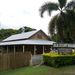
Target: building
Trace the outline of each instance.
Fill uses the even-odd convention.
[[[21,52],[24,51],[22,52],[29,51],[33,54],[31,55],[40,54],[41,54],[45,52],[50,52],[50,46],[52,46],[54,42],[52,41],[50,41],[50,40],[46,34],[41,30],[35,30],[37,31],[32,31],[24,33],[13,35],[5,39],[1,42],[0,43],[0,47],[2,48],[3,47],[2,53],[3,52],[7,52],[8,49],[8,52],[15,52],[13,53],[21,51]]]
[[[26,53],[26,52],[30,52],[31,53],[30,57],[31,55],[30,59],[33,59],[33,61],[37,59],[35,58],[39,59],[38,58],[40,59],[42,57],[38,56],[44,53],[49,52],[50,52],[50,49],[54,42],[52,41],[50,41],[50,40],[46,34],[41,30],[34,30],[36,31],[32,31],[18,34],[12,35],[9,37],[5,39],[1,42],[0,43],[0,53],[3,54],[8,54],[10,57],[10,53],[13,53],[12,57],[13,55],[13,59],[15,54],[16,57],[16,54],[18,55],[15,60],[17,59],[17,61],[21,61],[19,60],[19,56],[22,57],[19,55]],[[11,57],[10,61],[12,59]],[[18,52],[19,54],[17,54]],[[8,60],[8,57],[7,58]]]

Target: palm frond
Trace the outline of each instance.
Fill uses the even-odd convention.
[[[74,22],[75,22],[75,12],[72,10],[66,10],[67,19],[71,22],[71,21]]]
[[[62,9],[66,4],[67,0],[58,0],[60,8]]]
[[[58,4],[57,3],[53,3],[49,2],[50,3],[45,3],[45,4],[41,6],[40,11],[41,18],[42,16],[43,18],[43,14],[46,10],[47,11],[49,12],[49,16],[53,10],[58,10]]]
[[[75,9],[75,1],[72,1],[68,3],[66,7],[66,9],[70,9],[71,10]]]
[[[55,33],[56,22],[58,15],[57,15],[53,17],[49,23],[49,25],[48,30],[51,36],[53,36]]]

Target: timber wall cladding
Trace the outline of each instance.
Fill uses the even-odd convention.
[[[39,32],[35,34],[35,35],[30,38],[31,39],[37,39],[48,40],[48,38],[43,32],[39,31]]]
[[[22,52],[18,52],[14,54],[13,53],[5,54],[7,53],[1,54],[0,55],[0,71],[3,70],[12,69],[20,67],[22,67],[30,65],[31,55],[31,53],[30,52],[20,53]]]

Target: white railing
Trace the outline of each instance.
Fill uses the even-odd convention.
[[[59,43],[58,45],[58,43],[54,43],[53,46],[54,47],[68,47],[75,48],[75,44],[63,44]]]

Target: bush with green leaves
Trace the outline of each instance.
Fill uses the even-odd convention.
[[[69,65],[74,65],[75,63],[75,54],[71,54],[70,56],[70,54],[62,55],[55,52],[49,52],[51,53],[47,53],[43,54],[43,56],[44,64],[54,67],[59,67]]]

